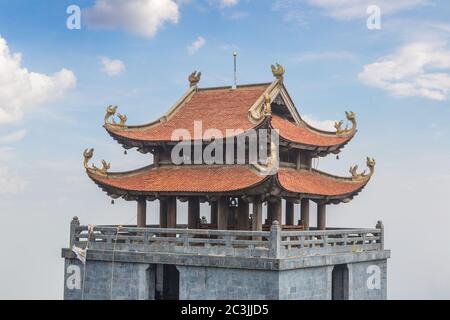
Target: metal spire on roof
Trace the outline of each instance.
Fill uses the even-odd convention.
[[[234,83],[232,88],[235,89],[237,88],[237,52],[235,51],[233,52],[234,62]]]

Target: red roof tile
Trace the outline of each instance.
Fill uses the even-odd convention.
[[[291,192],[325,196],[341,196],[357,192],[364,187],[368,180],[364,180],[356,182],[350,179],[334,177],[314,171],[289,169],[283,168],[278,171],[278,179],[282,187]]]
[[[248,112],[250,108],[263,93],[270,84],[259,85],[240,87],[234,90],[230,88],[204,89],[199,89],[167,122],[145,127],[133,128],[125,129],[117,127],[108,127],[108,130],[114,135],[140,141],[172,141],[172,134],[175,129],[187,129],[190,133],[193,140],[194,138],[194,121],[202,121],[202,127],[203,133],[208,129],[212,128],[220,130],[225,138],[227,129],[241,129],[245,131],[253,128],[257,126],[248,119]]]
[[[266,177],[258,174],[246,166],[168,166],[156,168],[150,167],[130,173],[118,173],[102,176],[89,173],[90,177],[98,184],[102,186],[107,186],[130,192],[187,192],[212,193],[236,191],[253,187],[264,181]],[[280,168],[277,176],[281,187],[290,192],[302,194],[325,196],[342,196],[358,192],[368,182],[365,180],[356,182],[346,178],[338,178],[314,171]]]
[[[266,178],[257,174],[245,166],[167,166],[169,167],[150,168],[144,169],[128,174],[112,174],[107,177],[92,174],[88,174],[96,183],[117,188],[123,190],[143,192],[222,192],[236,191],[247,188],[257,184],[263,181]]]
[[[305,145],[325,147],[329,147],[343,144],[349,141],[352,137],[352,135],[348,136],[340,136],[329,134],[324,134],[310,129],[306,127],[300,127],[293,123],[287,120],[273,114],[271,123],[273,128],[279,130],[280,137],[281,137],[289,141]]]

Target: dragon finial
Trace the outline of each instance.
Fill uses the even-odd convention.
[[[259,174],[264,175],[273,175],[277,173],[279,168],[279,151],[277,143],[276,143],[272,141],[270,145],[270,157],[267,158],[264,164],[261,164],[257,162],[253,164],[252,165],[258,170]]]
[[[127,116],[125,115],[123,115],[119,113],[118,112],[117,116],[120,120],[119,126],[125,126],[127,121]]]
[[[351,122],[352,123],[352,127],[348,129],[348,125],[345,129],[342,128],[343,122],[344,121],[335,122],[334,126],[336,130],[336,134],[339,135],[345,135],[352,134],[356,131],[357,125],[355,112],[347,111],[345,112],[347,120]]]
[[[110,163],[108,163],[104,160],[102,160],[102,168],[99,168],[94,165],[90,166],[89,167],[89,162],[92,158],[94,154],[94,149],[92,148],[90,149],[86,149],[83,154],[84,158],[84,162],[83,162],[85,169],[95,174],[101,175],[105,175],[104,176],[108,174],[108,171],[111,167]]]
[[[94,149],[92,148],[90,149],[85,149],[84,153],[83,154],[84,158],[84,162],[83,163],[85,168],[87,169],[89,168],[89,164],[90,159],[92,159],[94,153]]]
[[[201,72],[194,71],[194,72],[190,74],[188,78],[190,85],[190,87],[196,87],[200,81],[201,79]]]
[[[281,65],[278,63],[274,64],[276,65],[271,65],[272,72],[274,77],[282,81],[284,80],[285,68]]]
[[[123,115],[117,112],[118,107],[116,106],[108,106],[106,109],[106,113],[105,115],[104,122],[106,126],[119,126],[123,127],[126,125],[127,117],[126,115]],[[119,125],[116,121],[114,117],[117,113],[117,117],[118,117],[120,121]]]
[[[264,97],[264,106],[263,115],[266,116],[270,116],[272,114],[271,103],[271,99],[270,95],[266,93]]]
[[[358,168],[358,165],[351,166],[349,170],[352,176],[352,179],[357,181],[370,178],[374,173],[375,165],[376,164],[375,159],[368,157],[367,156],[366,164],[369,169],[370,173],[366,174],[366,170],[360,173],[357,172]]]
[[[366,164],[370,171],[370,176],[372,176],[374,174],[376,162],[374,158],[367,157]]]
[[[106,125],[112,124],[114,125],[116,124],[114,118],[115,113],[116,115],[117,109],[119,107],[111,105],[106,108],[106,113],[104,119],[105,126]],[[112,118],[112,122],[109,122],[109,119]]]

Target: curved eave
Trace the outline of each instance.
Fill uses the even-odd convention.
[[[315,152],[320,156],[324,156],[330,153],[339,153],[340,151],[346,144],[350,142],[356,133],[356,130],[350,134],[342,135],[338,135],[334,132],[326,132],[314,130],[307,126],[299,126],[289,121],[278,116],[272,116],[271,125],[273,129],[278,130],[281,141],[292,147],[300,149],[309,150]]]
[[[126,199],[131,199],[142,196],[151,198],[155,198],[166,195],[175,195],[180,196],[184,195],[227,194],[235,194],[253,188],[265,182],[269,177],[259,175],[248,166],[169,166],[159,167],[149,166],[137,170],[124,173],[109,173],[106,175],[100,175],[88,169],[87,172],[88,176],[101,188],[110,196],[115,198],[122,197]]]
[[[313,200],[322,201],[335,204],[342,202],[348,202],[361,192],[370,180],[370,177],[368,176],[359,180],[354,180],[351,178],[338,177],[315,170],[299,170],[282,168],[278,173],[277,178],[277,182],[280,188],[286,193],[295,194],[295,195],[300,194]]]
[[[136,148],[143,152],[148,152],[148,149],[156,146],[167,145],[173,145],[183,141],[188,142],[194,143],[196,141],[201,140],[205,145],[217,138],[213,136],[201,139],[177,140],[144,140],[132,139],[119,134],[111,129],[112,126],[103,125],[105,129],[111,137],[119,143],[126,149]],[[256,130],[268,124],[268,118],[266,117],[259,122],[254,124],[253,127],[247,129],[243,132],[236,131],[236,134],[232,134],[224,135],[221,139],[234,138],[239,138],[237,137],[248,135],[252,130]]]

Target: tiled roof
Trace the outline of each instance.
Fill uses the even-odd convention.
[[[306,194],[325,196],[342,196],[358,192],[367,184],[368,179],[358,181],[354,181],[349,178],[340,178],[314,171],[304,170],[299,170],[282,168],[278,173],[278,180],[282,187],[291,192]]]
[[[253,128],[257,126],[248,119],[248,112],[250,108],[264,92],[270,84],[261,84],[263,85],[243,86],[236,89],[227,88],[205,89],[200,89],[193,94],[188,101],[181,105],[177,111],[165,122],[159,123],[152,125],[133,128],[107,127],[107,130],[113,135],[130,139],[142,141],[178,141],[179,139],[172,139],[172,134],[175,129],[187,129],[194,140],[194,121],[202,121],[202,126],[203,134],[208,128],[219,129],[225,138],[227,129],[241,129],[245,131]]]
[[[149,193],[161,192],[214,193],[237,191],[253,187],[265,181],[267,177],[258,174],[247,166],[229,165],[227,166],[169,166],[156,168],[152,167],[145,168],[129,173],[118,173],[105,176],[93,174],[88,171],[89,176],[99,185],[116,188],[123,191]],[[348,178],[339,178],[315,171],[280,168],[277,176],[280,186],[288,192],[311,195],[337,197],[359,192],[369,179],[356,182]]]
[[[89,176],[98,184],[112,187],[123,190],[142,192],[213,192],[226,192],[235,191],[251,187],[263,181],[266,178],[256,173],[246,166],[166,166],[168,167],[150,168],[143,169],[129,174],[113,174],[106,176],[101,176],[89,173]]]
[[[304,145],[324,147],[329,147],[336,146],[344,144],[350,140],[354,135],[339,136],[332,134],[327,134],[318,132],[313,130],[306,127],[301,127],[287,120],[273,114],[271,122],[273,128],[279,130],[280,137],[289,141],[300,144]]]

